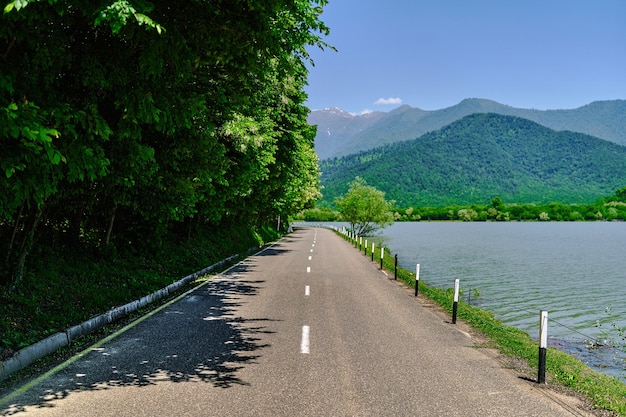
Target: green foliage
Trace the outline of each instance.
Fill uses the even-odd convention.
[[[308,209],[298,213],[293,218],[297,220],[311,221],[330,222],[339,221],[341,218],[341,214],[338,212],[326,207],[317,207]]]
[[[616,191],[613,195],[606,199],[607,202],[613,202],[617,203],[621,202],[622,203],[626,203],[626,187],[623,187]]]
[[[553,202],[568,204],[590,203],[626,184],[626,147],[578,133],[554,131],[524,119],[492,114],[474,114],[414,140],[388,145],[338,159],[321,161],[322,183],[324,189],[323,204],[331,205],[335,198],[343,194],[352,178],[359,176],[394,200],[402,207],[429,206],[433,207],[487,204],[497,196],[504,200],[525,203],[546,204]]]
[[[7,3],[0,18],[0,148],[0,249],[5,256],[0,261],[0,286],[17,291],[28,264],[28,254],[39,246],[70,252],[113,245],[120,250],[151,253],[235,219],[254,229],[309,207],[320,196],[318,159],[312,147],[316,130],[307,124],[308,109],[304,106],[308,56],[306,46],[327,47],[322,38],[329,30],[319,19],[326,0],[298,0],[185,2],[112,0],[105,2],[18,0]]]
[[[95,20],[95,27],[105,22],[110,25],[111,31],[115,34],[119,33],[126,25],[129,19],[134,19],[138,25],[145,25],[150,28],[154,28],[160,35],[164,31],[163,27],[144,14],[140,13],[126,0],[118,0],[103,9]]]
[[[372,186],[368,186],[363,178],[357,177],[350,183],[348,192],[343,196],[336,200],[336,204],[344,220],[350,223],[351,228],[358,236],[368,235],[377,230],[385,227],[393,223],[394,219],[392,212],[394,202],[385,200],[385,194]]]
[[[491,205],[473,204],[469,206],[421,207],[410,207],[400,210],[396,215],[396,221],[443,220],[486,221],[590,221],[613,220],[626,220],[626,202],[618,201],[622,198],[623,188],[611,196],[601,199],[594,203],[586,204],[569,204],[559,203],[539,204],[529,203],[525,204],[515,203],[507,204],[499,197],[494,198]]]

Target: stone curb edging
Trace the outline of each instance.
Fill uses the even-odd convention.
[[[93,332],[124,317],[133,312],[178,290],[193,280],[210,272],[220,267],[241,255],[236,254],[185,277],[163,288],[130,303],[117,307],[77,325],[71,327],[62,332],[56,333],[34,344],[17,351],[12,357],[0,363],[0,381],[6,378],[13,373],[25,368],[34,362],[78,339],[82,336]]]

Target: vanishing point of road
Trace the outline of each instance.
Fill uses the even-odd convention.
[[[469,335],[384,273],[376,265],[329,229],[300,228],[275,244],[207,281],[201,286],[130,325],[117,334],[102,341],[55,369],[0,397],[0,415],[118,417],[171,416],[586,416],[578,401],[525,379],[506,367]]]

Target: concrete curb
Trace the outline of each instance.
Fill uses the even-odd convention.
[[[25,368],[34,362],[87,334],[91,333],[127,315],[176,291],[196,279],[220,267],[241,255],[237,254],[227,258],[181,279],[140,299],[112,309],[91,319],[48,337],[34,344],[17,351],[12,357],[0,363],[0,380],[4,379],[13,373]]]

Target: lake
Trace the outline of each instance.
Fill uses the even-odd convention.
[[[626,343],[612,325],[626,326],[626,222],[399,222],[381,231],[378,239],[394,254],[398,254],[398,262],[403,268],[414,271],[416,262],[420,264],[420,279],[432,286],[452,289],[455,277],[460,279],[464,301],[470,295],[472,304],[492,312],[503,323],[526,331],[534,338],[538,338],[540,310],[547,310],[549,314],[548,334],[551,344],[569,352],[600,371],[624,379],[624,352],[618,347]],[[600,342],[610,342],[617,347],[588,348],[596,339]]]

